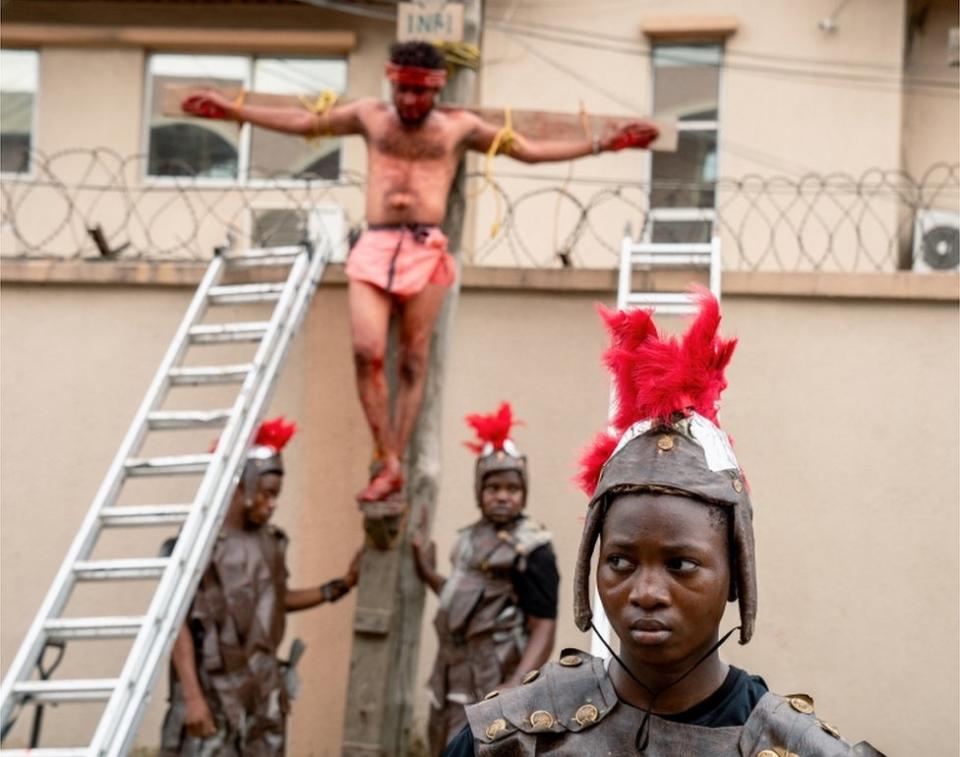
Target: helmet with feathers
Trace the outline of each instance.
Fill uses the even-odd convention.
[[[590,628],[592,617],[589,590],[590,561],[609,503],[621,492],[649,491],[676,494],[722,508],[729,513],[730,529],[731,587],[730,600],[740,601],[740,643],[745,644],[752,636],[757,606],[752,508],[747,488],[727,434],[717,425],[718,398],[727,385],[724,373],[737,341],[720,339],[718,332],[721,316],[717,300],[707,290],[697,289],[700,311],[683,338],[661,337],[649,312],[639,310],[615,312],[599,308],[612,342],[603,359],[612,375],[617,401],[609,429],[599,434],[583,455],[578,482],[590,498],[573,581],[575,622],[582,632]]]
[[[523,422],[514,419],[511,405],[503,401],[495,412],[487,415],[479,414],[466,415],[466,423],[473,428],[476,434],[476,441],[464,443],[466,447],[478,455],[475,471],[475,491],[478,504],[480,504],[483,482],[486,476],[494,472],[515,471],[521,476],[525,499],[528,491],[527,457],[520,453],[515,443],[510,437],[511,428]]]
[[[250,448],[247,453],[241,479],[243,485],[245,505],[251,506],[257,491],[259,477],[269,473],[283,475],[284,470],[281,452],[298,429],[295,423],[286,421],[285,416],[279,416],[274,419],[263,421],[259,427]]]

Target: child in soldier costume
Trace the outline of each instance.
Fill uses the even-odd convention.
[[[268,524],[282,486],[283,466],[280,453],[297,428],[280,417],[260,425],[226,517],[223,528],[172,653],[171,694],[161,734],[161,755],[236,757],[273,757],[284,754],[286,717],[289,707],[284,664],[277,657],[277,650],[284,634],[286,613],[338,600],[350,591],[357,581],[356,557],[345,576],[315,588],[288,590],[285,554],[289,539],[280,529]],[[174,540],[168,541],[163,550],[171,553]]]
[[[451,738],[467,723],[464,706],[476,702],[492,688],[515,685],[550,658],[554,642],[559,578],[549,533],[522,514],[528,491],[527,461],[508,436],[514,423],[510,406],[504,402],[495,415],[468,415],[467,422],[477,431],[478,443],[466,445],[476,452],[475,495],[483,517],[462,531],[451,553],[453,572],[446,580],[437,573],[434,544],[424,547],[422,537],[414,537],[413,548],[419,576],[439,595],[439,608],[434,621],[440,643],[429,685],[432,697],[428,730],[431,756],[438,757]]]
[[[753,634],[757,606],[752,511],[746,484],[726,434],[717,426],[717,404],[735,341],[718,338],[719,306],[711,294],[701,291],[701,313],[682,340],[660,337],[648,312],[602,312],[613,340],[604,360],[613,374],[618,404],[611,431],[601,434],[585,455],[580,481],[590,500],[576,566],[574,608],[576,626],[583,631],[593,629],[589,582],[592,553],[599,538],[596,586],[602,605],[621,644],[610,663],[571,649],[515,690],[493,693],[467,711],[469,726],[454,739],[447,756],[595,755],[801,757],[880,754],[864,741],[853,747],[815,713],[812,699],[802,693],[785,697],[769,692],[763,680],[722,662],[717,649],[737,629],[743,645]],[[739,600],[740,624],[720,638],[719,628],[727,601]]]

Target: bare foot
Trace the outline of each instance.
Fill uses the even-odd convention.
[[[384,500],[390,495],[403,490],[404,478],[400,461],[395,457],[390,456],[384,459],[382,467],[366,488],[357,495],[357,501],[362,502],[376,502]]]

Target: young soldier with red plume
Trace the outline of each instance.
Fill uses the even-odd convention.
[[[600,434],[584,457],[580,483],[590,499],[574,577],[574,619],[581,632],[593,629],[589,582],[593,549],[599,539],[596,590],[620,646],[610,663],[575,650],[566,650],[558,663],[548,663],[527,685],[489,697],[466,710],[469,724],[451,743],[447,757],[492,757],[548,754],[558,757],[583,757],[637,754],[649,757],[838,757],[879,755],[864,741],[852,747],[833,727],[816,716],[812,699],[803,693],[784,697],[771,693],[763,680],[722,661],[718,649],[736,629],[743,645],[753,634],[757,605],[752,510],[746,483],[728,438],[717,422],[717,405],[736,340],[719,339],[720,312],[716,299],[701,291],[701,313],[682,340],[661,338],[648,312],[602,312],[612,339],[604,360],[613,374],[618,406],[610,431]],[[719,630],[727,601],[739,600],[740,624],[721,636]]]
[[[314,588],[288,589],[285,556],[288,540],[284,532],[268,523],[276,508],[283,480],[281,452],[297,428],[280,417],[261,423],[209,562],[172,652],[170,704],[161,731],[161,756],[276,757],[285,753],[285,720],[290,707],[284,665],[277,657],[277,650],[284,634],[286,614],[343,598],[357,582],[359,551],[344,576]],[[174,538],[163,546],[167,554],[173,551]]]
[[[549,533],[523,515],[528,489],[527,458],[520,454],[509,434],[515,423],[509,403],[503,403],[494,415],[468,415],[467,422],[475,429],[478,441],[466,445],[476,453],[475,492],[482,519],[462,530],[450,556],[454,570],[448,579],[437,573],[434,543],[425,546],[422,535],[417,535],[412,543],[418,574],[439,597],[439,608],[434,621],[440,645],[429,685],[432,698],[428,731],[431,757],[439,757],[449,741],[466,723],[464,707],[475,702],[493,688],[516,686],[549,659],[554,643],[559,578]]]

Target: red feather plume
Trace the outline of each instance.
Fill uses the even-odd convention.
[[[491,443],[495,451],[503,449],[504,443],[509,437],[512,427],[523,424],[518,420],[514,420],[512,408],[509,403],[503,401],[496,412],[488,415],[478,414],[467,415],[465,419],[468,425],[476,431],[477,441],[473,442],[464,442],[465,446],[476,454],[480,454],[487,443]]]
[[[273,419],[262,422],[254,439],[254,445],[271,447],[277,451],[281,451],[297,431],[297,425],[293,422],[286,422],[285,417],[281,415]]]
[[[646,419],[669,425],[677,414],[688,416],[694,411],[717,424],[718,399],[727,385],[724,373],[736,346],[736,339],[724,340],[717,335],[721,316],[717,299],[706,289],[695,287],[693,292],[700,305],[699,313],[681,340],[674,337],[661,338],[649,313],[645,311],[613,312],[601,307],[600,311],[611,337],[611,346],[604,354],[604,361],[612,375],[617,401],[617,409],[611,420],[612,432],[600,434],[582,456],[577,481],[588,496],[594,493],[603,466],[612,453],[621,434],[635,423]]]

